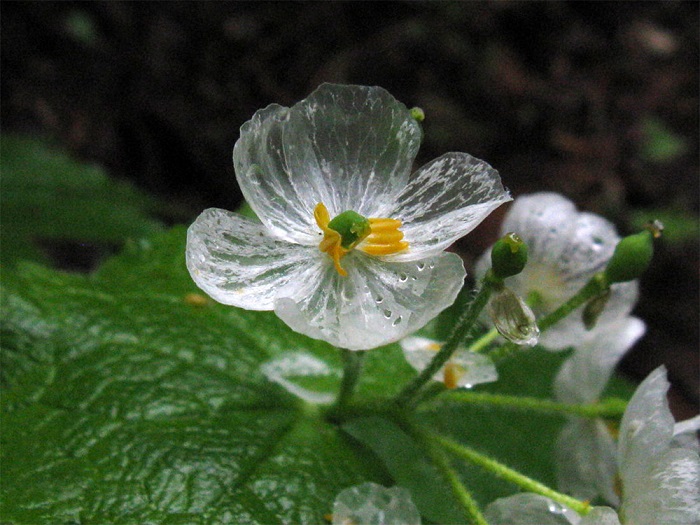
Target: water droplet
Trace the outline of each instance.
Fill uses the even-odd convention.
[[[377,296],[376,296],[375,300],[377,304],[381,304],[384,300],[383,296],[379,295]]]
[[[406,282],[408,278],[408,277],[405,273],[401,273],[399,276],[399,280],[402,282]]]
[[[391,310],[385,309],[383,312],[384,316],[388,319],[391,318],[392,314]]]
[[[402,322],[402,316],[399,316],[393,321],[392,326],[396,326]]]
[[[435,265],[434,263],[430,263],[429,265],[429,269],[434,269]]]
[[[424,262],[418,262],[416,266],[419,272],[424,270],[426,266]]]

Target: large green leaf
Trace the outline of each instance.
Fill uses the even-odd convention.
[[[4,134],[0,138],[0,193],[3,202],[0,207],[1,241],[0,261],[5,264],[24,259],[47,262],[46,254],[40,249],[40,244],[71,242],[72,249],[88,242],[97,250],[120,244],[127,238],[136,238],[160,230],[160,225],[147,214],[154,208],[154,202],[127,183],[109,179],[100,168],[79,163],[36,139]]]
[[[351,420],[340,427],[325,419],[323,409],[299,399],[264,377],[260,366],[290,352],[308,354],[328,364],[330,374],[307,381],[309,387],[337,391],[341,363],[337,350],[291,331],[271,313],[244,311],[214,303],[198,293],[184,266],[185,229],[179,228],[149,239],[131,242],[120,256],[111,259],[92,276],[71,275],[29,264],[3,274],[2,307],[2,464],[0,520],[12,524],[73,523],[129,524],[174,523],[323,523],[338,491],[366,480],[409,487],[424,517],[437,522],[457,522],[462,515],[443,481],[417,445],[391,421],[381,418]],[[542,481],[553,482],[551,449],[563,419],[459,404],[421,411],[420,422],[490,454]],[[531,350],[501,367],[501,380],[483,390],[545,396],[562,356]],[[396,344],[368,352],[357,396],[359,400],[396,393],[414,374]],[[459,465],[465,482],[483,503],[515,490],[485,472]],[[426,329],[426,333],[442,333],[455,315],[454,309]]]

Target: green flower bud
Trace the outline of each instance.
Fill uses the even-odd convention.
[[[636,279],[646,270],[649,265],[653,255],[653,239],[659,236],[663,227],[657,220],[644,231],[623,238],[617,245],[612,256],[607,265],[605,273],[610,283],[624,282]]]
[[[500,279],[504,279],[511,276],[519,274],[524,268],[527,261],[528,250],[526,245],[519,236],[512,232],[507,234],[497,241],[493,247],[491,253],[492,268],[494,276]]]
[[[503,287],[501,290],[497,291],[490,301],[487,310],[491,319],[499,333],[508,340],[519,345],[535,346],[539,339],[540,331],[536,323],[535,315],[520,297],[507,287]]]
[[[341,247],[347,250],[351,249],[369,235],[371,228],[369,220],[361,215],[351,210],[340,213],[328,223],[328,228],[333,230],[339,233],[341,237]]]
[[[418,123],[423,122],[425,118],[425,114],[423,110],[419,107],[415,107],[410,110],[410,111],[412,118],[414,118]]]

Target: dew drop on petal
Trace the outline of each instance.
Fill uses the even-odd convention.
[[[402,316],[399,316],[393,321],[392,326],[396,326],[399,325],[402,321]]]
[[[399,276],[399,281],[402,282],[406,282],[408,278],[407,274],[403,273],[402,272]]]
[[[392,311],[387,309],[386,308],[383,312],[384,316],[388,319],[391,318],[392,314]]]
[[[381,304],[384,300],[383,296],[379,295],[375,297],[375,301],[377,304]]]

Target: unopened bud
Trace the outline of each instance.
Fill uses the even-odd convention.
[[[648,267],[651,261],[653,254],[653,239],[659,237],[663,228],[659,221],[654,221],[643,231],[623,238],[617,245],[612,256],[607,265],[605,272],[609,282],[613,283],[630,281],[638,278]]]
[[[425,114],[423,110],[419,107],[415,107],[410,110],[410,111],[412,118],[416,120],[418,123],[423,122],[425,118]]]
[[[491,253],[492,270],[495,277],[502,279],[519,274],[523,269],[527,263],[528,249],[525,243],[519,236],[514,233],[510,232],[497,241],[493,247]]]
[[[508,340],[519,345],[533,346],[537,344],[540,332],[533,312],[520,297],[507,287],[503,288],[495,293],[488,306],[488,312],[491,319],[499,333]]]

